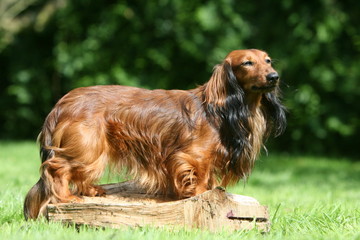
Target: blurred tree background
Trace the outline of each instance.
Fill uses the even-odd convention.
[[[189,89],[209,80],[213,66],[221,61],[229,51],[236,49],[255,48],[266,50],[275,61],[275,67],[281,73],[284,102],[288,109],[289,124],[286,133],[276,140],[271,140],[271,150],[317,154],[359,155],[357,150],[360,125],[360,108],[356,101],[360,98],[360,0],[315,0],[311,1],[289,0],[270,1],[206,0],[183,1],[179,0],[160,0],[156,1],[124,0],[91,1],[85,0],[0,0],[0,139],[35,139],[47,114],[59,98],[71,89],[82,86],[105,84],[121,84],[152,88],[174,88]]]

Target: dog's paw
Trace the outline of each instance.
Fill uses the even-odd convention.
[[[93,185],[89,187],[88,187],[87,191],[82,195],[90,197],[94,197],[97,196],[95,197],[105,196],[106,194],[105,190],[101,187],[99,186]]]
[[[64,202],[71,203],[80,203],[84,202],[84,199],[81,198],[77,196],[73,195],[69,196]]]

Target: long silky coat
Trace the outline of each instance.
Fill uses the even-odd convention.
[[[284,130],[286,123],[284,109],[279,99],[279,76],[272,66],[272,62],[268,55],[262,51],[253,49],[232,51],[221,64],[217,65],[209,81],[203,85],[191,90],[151,90],[122,86],[96,86],[75,89],[64,96],[56,105],[47,117],[39,137],[41,158],[42,162],[40,179],[27,194],[24,205],[24,214],[26,218],[36,218],[43,213],[47,203],[81,201],[81,196],[95,196],[105,194],[102,188],[93,184],[99,180],[108,164],[115,169],[125,169],[150,193],[160,193],[179,198],[191,197],[220,185],[225,186],[248,176],[261,149],[264,140],[272,131],[278,135]]]

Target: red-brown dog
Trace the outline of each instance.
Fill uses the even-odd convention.
[[[124,168],[144,187],[151,193],[161,193],[183,198],[197,195],[218,185],[225,186],[249,175],[265,138],[274,130],[277,135],[284,130],[286,123],[284,109],[278,98],[278,89],[279,76],[272,66],[272,61],[264,51],[253,50],[237,50],[230,53],[221,64],[217,65],[209,81],[203,85],[192,90],[147,90],[138,88],[121,86],[97,86],[74,89],[61,99],[47,117],[39,137],[42,162],[40,179],[27,194],[24,205],[25,218],[36,218],[43,213],[45,206],[49,203],[80,201],[80,195],[93,196],[105,194],[100,187],[93,185],[102,175],[106,166],[110,163],[114,168]]]

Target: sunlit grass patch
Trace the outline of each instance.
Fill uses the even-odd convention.
[[[22,205],[25,194],[38,179],[40,162],[37,146],[31,142],[0,142],[0,238],[8,240],[13,239],[87,239],[178,239],[182,240],[191,239],[309,239],[360,239],[359,231],[360,227],[360,162],[352,161],[345,159],[334,159],[314,157],[273,154],[261,157],[257,163],[252,174],[246,183],[242,182],[227,189],[228,192],[254,197],[263,205],[268,205],[272,224],[270,233],[264,235],[256,231],[221,232],[213,233],[196,229],[170,228],[155,228],[151,227],[115,229],[99,229],[84,227],[65,226],[59,223],[50,223],[45,220],[25,221],[22,214]],[[126,178],[115,174],[106,174],[101,182],[103,183],[121,181]]]

